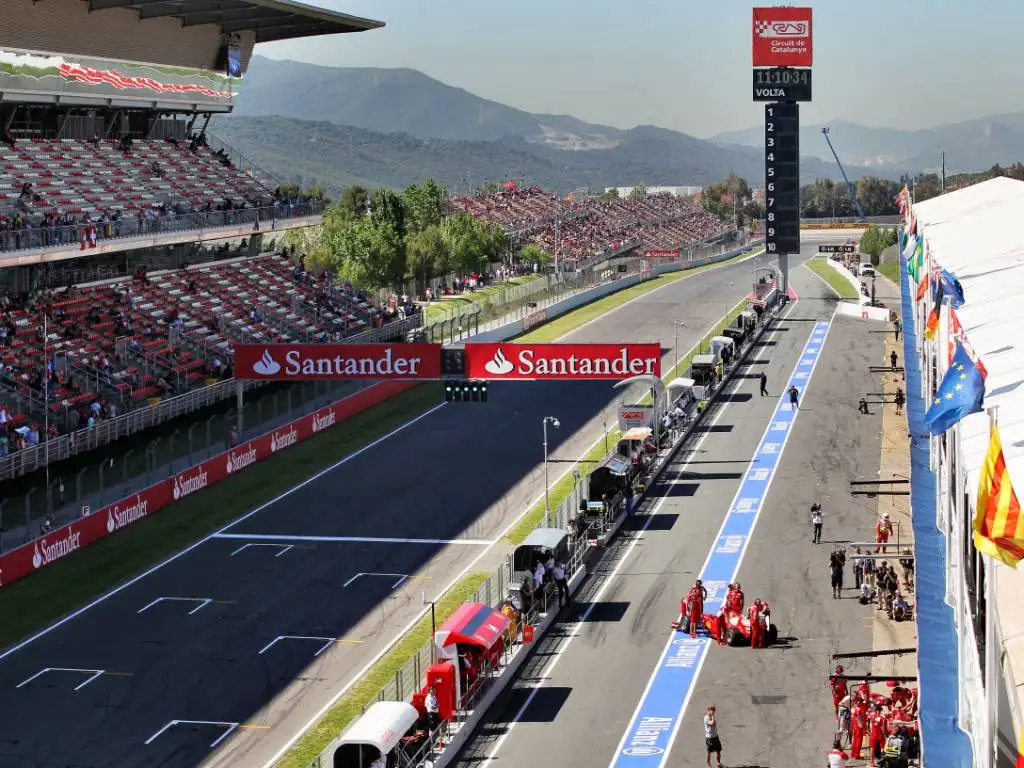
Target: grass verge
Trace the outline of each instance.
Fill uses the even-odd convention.
[[[878,272],[898,287],[900,286],[900,266],[898,261],[882,262],[876,269]]]
[[[244,471],[170,506],[114,535],[101,539],[81,551],[0,590],[0,647],[7,647],[50,624],[111,589],[189,546],[196,540],[271,499],[440,402],[440,390],[425,384],[407,391],[351,419],[338,428],[329,429],[265,460],[256,471]]]
[[[815,257],[806,262],[806,266],[810,269],[825,282],[844,300],[856,300],[858,296],[856,291],[850,283],[833,267],[823,257]]]
[[[431,303],[426,309],[424,315],[425,324],[435,323],[445,320],[451,315],[474,304],[482,304],[505,293],[514,288],[534,281],[543,275],[528,275],[515,278],[507,282],[500,283],[462,295],[448,297]]]
[[[406,663],[418,653],[431,637],[430,616],[425,616],[417,625],[386,653],[367,675],[358,681],[277,764],[278,768],[307,768],[331,741],[338,736],[349,723],[362,714],[364,708],[373,703],[388,683]],[[466,576],[440,598],[435,605],[436,621],[441,624],[486,581],[490,574],[485,572],[475,572]]]

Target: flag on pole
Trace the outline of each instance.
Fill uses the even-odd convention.
[[[946,295],[951,297],[953,308],[960,308],[965,302],[963,289],[959,281],[954,274],[945,269],[941,269],[938,274],[939,280],[942,284]]]
[[[924,264],[924,242],[923,237],[917,237],[916,246],[913,255],[908,263],[908,272],[915,282],[919,282],[921,270]]]
[[[931,341],[935,338],[938,328],[940,310],[944,296],[944,286],[941,280],[937,280],[935,299],[927,319],[925,331],[925,337]],[[927,279],[927,273],[924,278]]]
[[[1013,568],[1024,558],[1024,519],[1008,473],[997,426],[993,420],[989,447],[982,467],[974,523],[974,543],[977,550],[994,558]]]
[[[966,416],[982,410],[984,398],[985,376],[982,369],[961,342],[957,347],[952,363],[946,372],[924,418],[924,425],[931,435],[941,435]]]
[[[916,297],[916,301],[919,302],[923,299],[925,295],[930,283],[930,279],[928,274],[926,274],[925,277],[918,286]]]

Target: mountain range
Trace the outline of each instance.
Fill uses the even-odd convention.
[[[232,116],[215,121],[214,131],[256,163],[282,180],[318,183],[332,190],[352,183],[395,188],[429,176],[452,189],[517,178],[562,191],[633,185],[707,185],[733,171],[757,184],[763,176],[763,127],[721,134],[706,140],[650,125],[625,130],[586,122],[568,115],[534,114],[480,97],[411,69],[337,68],[254,56]],[[978,169],[1016,160],[1024,143],[1024,114],[990,118],[915,132],[871,128],[838,121],[831,124],[831,136],[851,178],[867,175],[895,176],[938,166],[939,148],[947,146],[947,168]],[[802,128],[801,180],[839,177],[838,169],[821,135],[821,125]]]

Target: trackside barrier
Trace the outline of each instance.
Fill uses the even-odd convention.
[[[20,579],[104,537],[120,530],[195,492],[221,481],[234,472],[256,463],[293,444],[309,438],[320,431],[350,418],[414,386],[416,382],[382,382],[358,391],[336,402],[184,470],[50,532],[0,556],[0,588]],[[668,272],[681,270],[682,264],[669,264],[639,275],[596,287],[556,303],[546,309],[546,319],[550,320],[588,302]],[[523,320],[518,320],[499,329],[471,338],[475,341],[508,339],[523,333]],[[721,261],[757,247],[762,241],[755,241],[733,251],[688,264],[688,268]]]
[[[183,499],[320,432],[346,420],[414,386],[416,382],[391,382],[379,383],[359,391],[328,406],[246,442],[148,487],[131,496],[94,511],[37,539],[0,556],[1,587],[5,587],[107,536],[115,533],[155,513],[174,502]]]
[[[872,320],[886,322],[890,320],[890,309],[883,307],[874,307],[866,305],[855,305],[850,302],[840,302],[837,306],[837,310],[840,315],[866,320]]]
[[[501,666],[485,675],[448,722],[429,735],[426,743],[418,746],[409,764],[426,768],[445,768],[470,736],[489,707],[513,679],[537,642],[557,619],[560,612],[547,608],[554,595],[549,589],[541,597],[541,601],[517,626],[516,640],[520,641],[502,661]],[[626,504],[623,498],[614,499],[594,530],[582,528],[578,513],[582,502],[588,498],[589,475],[581,478],[570,495],[554,512],[553,527],[569,530],[572,535],[572,554],[566,571],[571,574],[568,594],[573,595],[582,584],[592,558],[618,530],[626,519]],[[763,335],[769,321],[776,316],[776,306],[758,320],[756,332],[747,338],[723,376],[702,401],[691,403],[685,419],[673,430],[670,445],[661,451],[640,484],[643,489],[651,488],[683,444],[692,436],[696,427],[701,423],[710,403],[723,389]],[[431,659],[433,640],[429,640],[376,696],[375,701],[406,701],[422,687]],[[485,582],[467,602],[480,602],[501,609],[511,584],[511,557]],[[332,768],[332,756],[339,740],[335,739],[311,764],[309,768]],[[531,643],[522,642],[521,629],[525,625],[533,626],[533,639]],[[634,498],[634,510],[645,495],[642,490]],[[539,525],[548,527],[547,520],[542,520]]]

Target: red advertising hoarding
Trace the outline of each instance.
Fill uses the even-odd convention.
[[[317,411],[227,451],[66,525],[49,534],[0,556],[0,587],[10,584],[146,517],[177,501],[227,478],[234,473],[265,459],[286,448],[311,437],[321,431],[344,421],[414,386],[415,382],[389,381],[369,387]]]
[[[812,67],[812,9],[804,7],[767,7],[769,8],[753,8],[752,45],[753,67]]]
[[[640,375],[661,375],[661,349],[658,343],[628,344],[588,343],[568,344],[466,343],[466,378],[485,380],[621,380]]]
[[[439,379],[441,375],[441,346],[434,344],[237,344],[234,348],[235,378],[254,380],[367,379],[408,380]]]

